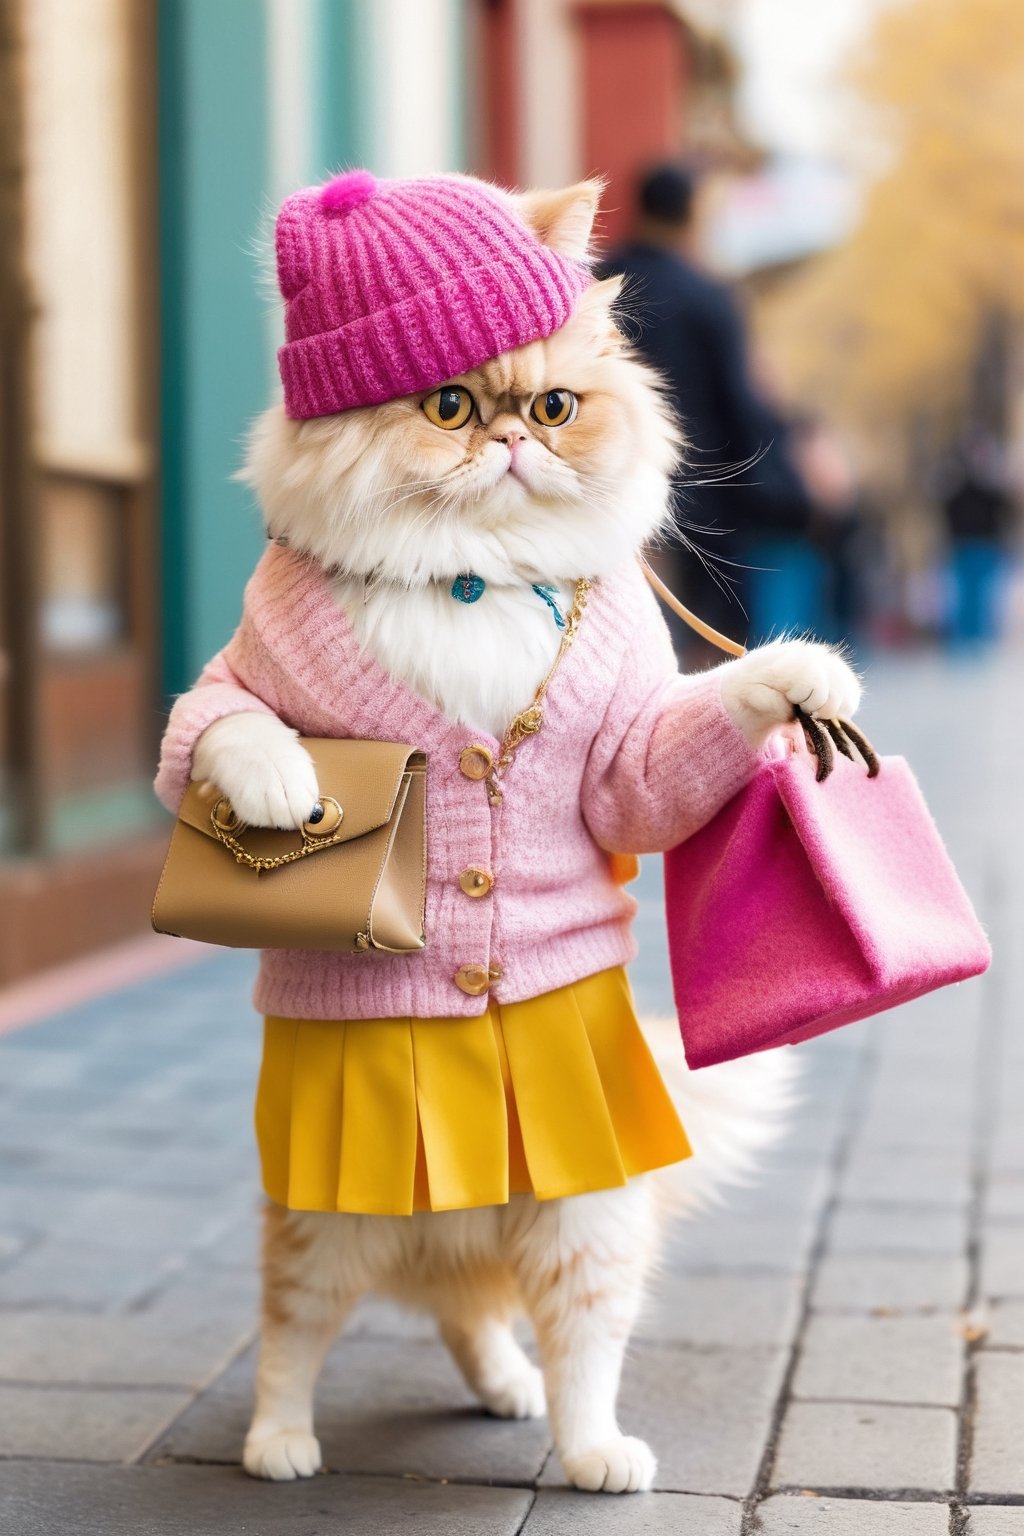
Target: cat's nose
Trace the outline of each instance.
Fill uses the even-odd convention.
[[[511,428],[501,433],[496,434],[496,440],[502,442],[511,450],[515,444],[527,441],[527,434],[525,430],[521,428]]]

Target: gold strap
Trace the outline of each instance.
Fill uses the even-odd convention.
[[[301,830],[302,846],[275,857],[263,857],[253,854],[242,845],[238,835],[246,830],[244,824],[238,821],[228,802],[222,798],[217,801],[210,813],[211,825],[218,840],[231,851],[237,864],[246,866],[257,873],[272,870],[302,859],[315,852],[343,841],[348,833],[339,829],[344,814],[342,808],[333,797],[321,796],[321,803],[331,804],[338,814],[334,832],[321,835],[309,832],[304,826]]]
[[[576,638],[584,613],[591,582],[581,577],[576,583],[572,607],[567,615],[558,652],[550,668],[538,687],[531,704],[513,718],[506,730],[497,759],[486,780],[489,799],[492,804],[499,804],[503,797],[497,780],[511,764],[518,748],[527,737],[534,735],[540,730],[543,720],[543,701],[550,685],[564,657]]]
[[[717,631],[683,605],[653,570],[645,558],[640,554],[639,559],[642,570],[648,582],[665,603],[693,630],[714,646],[733,656],[739,657],[746,655],[746,647]]]

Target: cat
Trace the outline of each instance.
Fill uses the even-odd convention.
[[[611,576],[668,526],[671,482],[683,443],[658,378],[637,358],[615,321],[619,279],[592,283],[563,327],[425,392],[299,422],[274,405],[252,430],[244,475],[261,503],[269,535],[321,566],[361,645],[384,669],[457,721],[497,735],[532,696],[560,646],[551,606],[567,608],[576,578]],[[253,1475],[279,1480],[311,1476],[322,1463],[311,1412],[315,1381],[326,1350],[352,1306],[370,1290],[432,1312],[465,1380],[491,1413],[516,1419],[548,1413],[567,1479],[579,1488],[615,1492],[650,1488],[657,1464],[649,1446],[619,1430],[615,1406],[623,1357],[670,1215],[708,1199],[724,1182],[748,1172],[785,1117],[793,1073],[782,1052],[688,1076],[673,1023],[649,1033],[698,1151],[685,1165],[634,1178],[621,1188],[543,1202],[517,1194],[504,1206],[388,1217],[266,1209],[263,1326],[254,1419],[245,1443],[244,1466]],[[292,828],[304,822],[319,794],[312,763],[293,732],[272,714],[231,714],[206,727],[194,749],[192,776],[215,783],[247,824]],[[720,666],[724,709],[753,748],[791,720],[794,704],[823,718],[855,712],[860,682],[836,650],[801,640],[782,640]],[[562,192],[521,194],[516,207],[549,248],[578,261],[586,256],[601,187],[589,181]],[[543,1374],[518,1345],[510,1324],[525,1309],[537,1337]],[[453,602],[452,580],[468,572],[486,581],[486,602]]]

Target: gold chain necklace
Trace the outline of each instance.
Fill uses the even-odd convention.
[[[486,782],[489,799],[492,806],[501,803],[503,794],[498,782],[513,761],[517,750],[524,740],[538,733],[543,722],[543,702],[552,681],[567,652],[574,642],[582,620],[592,583],[587,578],[580,578],[576,583],[572,606],[566,616],[559,649],[551,666],[539,685],[530,705],[514,717],[506,729],[497,758],[487,776]]]

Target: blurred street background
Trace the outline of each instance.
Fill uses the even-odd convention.
[[[649,1335],[628,1387],[636,1416],[660,1420],[664,1493],[615,1531],[805,1531],[1022,1536],[1024,1455],[1022,1148],[1012,1105],[1021,1072],[1019,964],[1001,974],[1000,935],[1012,946],[1024,845],[1013,775],[1022,744],[1013,708],[1024,622],[1020,548],[1024,466],[1024,9],[1019,0],[0,0],[0,1115],[0,1432],[0,1533],[57,1532],[145,1531],[169,1468],[185,1514],[153,1530],[203,1530],[214,1462],[235,1461],[252,1330],[251,1236],[255,1164],[248,1123],[257,1023],[247,1009],[248,962],[147,935],[149,906],[170,829],[149,788],[168,704],[231,633],[264,535],[250,495],[234,479],[248,422],[274,396],[279,318],[265,253],[275,207],[287,192],[351,165],[398,177],[460,169],[522,187],[607,178],[597,253],[605,269],[630,272],[623,325],[668,374],[693,438],[675,505],[681,533],[654,556],[683,597],[737,639],[801,630],[847,644],[868,673],[866,722],[882,749],[909,752],[996,940],[997,970],[986,983],[807,1050],[814,1100],[762,1193],[679,1241],[678,1284],[658,1322],[671,1371]],[[459,1418],[431,1429],[452,1387],[421,1339],[409,1396],[394,1388],[411,1345],[392,1316],[371,1313],[347,1367],[374,1410],[373,1434],[335,1425],[327,1460],[357,1473],[349,1530],[396,1529],[411,1487],[394,1483],[381,1505],[371,1482],[408,1473],[427,1489],[401,1529],[560,1531],[583,1507],[532,1487],[556,1481],[544,1435]],[[644,1006],[666,1006],[656,871],[645,870],[638,986]],[[682,272],[693,296],[689,347],[670,347],[660,283]],[[269,1529],[256,1494],[233,1485],[217,1530]],[[401,1427],[415,1429],[410,1457],[378,1450]],[[291,1506],[296,1531],[320,1509],[315,1490]],[[681,660],[698,668],[715,657],[680,634]],[[838,1491],[839,1515],[800,1490]],[[143,1458],[138,1480],[126,1484],[114,1464]],[[52,1479],[59,1460],[90,1463]]]

